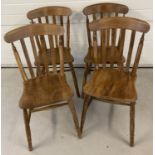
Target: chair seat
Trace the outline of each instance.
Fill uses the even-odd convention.
[[[117,47],[113,47],[109,46],[106,48],[106,55],[107,53],[106,58],[106,63],[111,63],[109,62],[116,64],[119,62],[123,62],[124,64],[125,60],[124,55],[121,59],[119,56],[119,51]],[[88,63],[95,63],[94,57],[93,54],[93,47],[89,47],[88,50],[87,54],[84,59],[85,62]],[[101,48],[102,50],[101,46],[99,46],[97,47],[98,51],[98,55],[99,53],[98,58],[99,58],[98,63],[102,64],[102,58],[101,54],[102,52]]]
[[[64,63],[66,64],[74,61],[74,59],[72,55],[71,56],[70,47],[69,49],[65,47],[63,49]],[[55,50],[55,59],[57,64],[60,64],[59,49],[57,48],[53,49]],[[40,52],[38,53],[42,53],[38,55],[40,64],[41,65],[43,66],[44,64],[44,53]],[[51,50],[49,49],[48,48],[46,52],[47,52],[48,61],[48,64],[52,64]],[[36,61],[35,64],[36,66]]]
[[[99,99],[106,100],[114,101],[118,102],[127,103],[135,102],[137,98],[137,95],[135,87],[135,81],[136,77],[131,75],[130,73],[118,70],[119,69],[101,69],[94,71],[94,72],[90,81],[88,81],[84,87],[84,93],[87,95],[89,95]]]
[[[46,106],[50,104],[57,103],[55,102],[68,101],[73,95],[73,93],[66,81],[65,75],[63,76],[59,74],[53,74],[51,73],[47,75],[43,75],[34,79],[29,80],[24,82],[24,89],[23,94],[20,100],[19,106],[22,108],[30,108],[32,109],[38,107]]]

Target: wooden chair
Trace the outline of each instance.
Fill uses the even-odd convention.
[[[24,82],[23,83],[24,88],[22,96],[19,103],[20,108],[22,108],[24,116],[25,126],[28,144],[29,150],[32,151],[32,143],[31,136],[30,123],[31,113],[52,108],[60,107],[61,106],[68,105],[71,111],[74,121],[78,135],[80,138],[80,133],[78,121],[74,105],[72,99],[73,93],[66,81],[66,78],[64,72],[64,64],[63,49],[61,43],[61,39],[58,45],[59,52],[60,58],[60,71],[56,67],[56,58],[55,60],[56,51],[52,50],[54,47],[52,38],[56,37],[59,38],[63,36],[64,32],[63,27],[57,25],[51,24],[32,24],[25,26],[21,27],[9,32],[5,36],[5,42],[11,43],[14,55],[16,60],[22,77]],[[46,51],[45,44],[40,43],[39,45],[41,49],[43,57],[43,61],[45,68],[46,73],[42,75],[40,63],[38,57],[38,50],[36,45],[38,41],[40,35],[43,39],[46,35],[48,37],[51,51],[51,55],[49,59],[52,59],[52,68],[48,66],[47,58],[48,56]],[[36,64],[37,70],[37,74],[35,73],[35,69],[32,65],[32,57],[34,57]],[[22,57],[26,59],[26,66],[29,69],[25,69]],[[21,49],[19,50],[19,44],[21,45]],[[28,48],[27,47],[28,45],[32,45]],[[18,51],[17,49],[18,46]]]
[[[31,20],[31,23],[51,23],[60,25],[64,27],[65,29],[65,34],[61,37],[64,54],[64,63],[69,65],[69,71],[73,72],[72,73],[73,80],[76,91],[78,97],[80,97],[79,88],[78,89],[78,84],[75,72],[73,65],[74,58],[73,57],[71,54],[70,41],[70,15],[72,14],[72,10],[70,8],[57,6],[50,6],[48,7],[43,7],[32,10],[27,13],[27,18]],[[45,39],[44,38],[40,38],[40,41],[44,43],[46,48],[46,50],[50,58],[50,51]],[[59,51],[58,50],[58,38],[55,38],[55,47],[53,50]],[[39,56],[40,62],[43,67],[43,58],[41,50],[39,50],[40,55]],[[56,54],[56,63],[59,64],[60,64],[58,51]],[[48,59],[48,64],[52,64],[51,59]]]
[[[134,146],[134,138],[135,116],[135,107],[137,96],[135,84],[136,80],[136,73],[140,58],[143,46],[145,33],[148,32],[150,27],[148,23],[144,21],[138,19],[126,17],[109,17],[102,19],[93,22],[89,24],[89,29],[94,32],[93,39],[93,51],[95,63],[95,70],[90,80],[85,84],[84,89],[84,102],[82,114],[81,119],[81,125],[80,129],[82,134],[85,119],[87,110],[93,98],[94,99],[109,102],[115,104],[125,105],[130,106],[130,146]],[[112,42],[112,53],[109,59],[109,54],[107,48],[109,48],[106,43],[107,39],[105,36],[105,33],[108,29],[112,34],[112,30],[113,31],[117,32],[117,35],[111,35],[111,42],[117,38],[118,38],[117,44],[119,45],[117,49]],[[127,60],[125,65],[121,60],[121,58],[124,52],[124,41],[127,48],[129,44],[126,60]],[[96,32],[100,34],[102,42],[101,43],[102,53],[97,47],[97,39]],[[120,60],[117,65],[115,63],[114,68],[108,67],[107,60],[112,66],[116,60]],[[129,40],[125,40],[126,33],[129,34],[130,38]],[[136,50],[135,48],[136,46],[136,42],[138,43]],[[136,52],[132,53],[134,48]],[[137,40],[139,37],[139,44]],[[102,65],[99,63],[102,62]]]
[[[86,17],[86,24],[87,32],[88,42],[89,48],[88,46],[88,51],[84,59],[85,65],[85,69],[83,79],[83,86],[84,86],[87,80],[87,76],[89,72],[90,73],[92,65],[93,64],[94,64],[93,54],[93,50],[91,37],[92,35],[88,26],[91,21],[92,21],[106,17],[119,16],[125,16],[125,14],[127,14],[129,9],[128,8],[127,6],[121,4],[113,3],[98,3],[100,4],[96,4],[88,6],[83,9],[83,12]],[[107,42],[107,46],[109,46],[110,47],[106,50],[109,50],[109,53],[110,53],[111,50],[111,45],[109,44],[110,40],[110,35],[109,31],[106,32]],[[97,48],[99,49],[97,50],[102,50],[100,43]],[[121,58],[122,62],[126,62],[125,61],[124,57]],[[100,42],[100,38],[98,38],[98,42]],[[115,35],[116,35],[114,30],[113,33]],[[113,44],[115,41],[116,40],[113,40]],[[117,64],[117,59],[115,63]],[[109,55],[109,59],[110,58],[110,54]],[[108,61],[107,63],[109,63]]]

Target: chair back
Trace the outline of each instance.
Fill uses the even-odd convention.
[[[64,32],[64,28],[61,26],[56,25],[52,24],[31,24],[13,30],[5,34],[4,38],[7,43],[11,43],[14,55],[20,71],[23,79],[25,81],[29,79],[32,79],[36,77],[41,75],[41,68],[39,60],[39,50],[40,48],[44,58],[44,63],[46,74],[48,74],[50,70],[51,71],[57,75],[58,71],[56,67],[55,52],[56,51],[52,49],[56,47],[55,42],[55,38],[57,37],[59,42],[58,43],[59,52],[60,58],[60,73],[64,75],[64,71],[63,52],[62,43],[60,38],[63,36]],[[40,41],[39,37],[41,36],[43,38],[47,38],[49,42],[49,46],[51,50],[52,68],[49,68],[47,59],[48,60],[47,56],[46,47],[44,43]],[[35,60],[37,68],[37,72],[35,75],[35,69],[32,64],[33,61]],[[24,68],[27,67],[28,71]]]
[[[55,6],[49,6],[47,7],[43,7],[32,10],[27,13],[27,18],[31,20],[31,23],[45,23],[50,24],[48,23],[60,25],[64,27],[66,33],[62,36],[61,37],[62,42],[62,46],[69,48],[70,48],[70,15],[72,14],[72,10],[71,9],[67,7]],[[58,47],[58,39],[57,37],[55,38],[56,42],[56,47]],[[46,42],[43,37],[41,40],[46,46]]]
[[[91,46],[91,34],[89,28],[89,23],[95,20],[100,19],[105,17],[120,16],[125,16],[125,14],[127,14],[129,9],[128,8],[126,5],[124,5],[116,3],[98,3],[100,4],[96,4],[88,6],[83,9],[83,12],[86,17],[86,23],[87,29],[88,43],[90,48]],[[109,33],[108,31],[107,37],[109,37]]]
[[[125,54],[126,56],[126,64],[125,64],[121,61],[118,62],[116,67],[117,67],[122,70],[130,71],[133,73],[131,74],[136,74],[136,72],[139,62],[143,46],[145,33],[149,31],[150,27],[148,23],[142,20],[136,19],[137,18],[123,17],[109,17],[94,21],[88,25],[90,30],[93,34],[92,41],[93,39],[93,48],[95,63],[97,69],[99,68],[98,57],[102,57],[102,67],[107,67],[108,64],[106,64],[108,57],[108,52],[110,51],[106,50],[111,46],[111,52],[110,50],[111,55],[111,59],[108,60],[110,64],[115,64],[115,60],[121,60],[121,59]],[[99,52],[97,47],[99,43],[102,49],[100,53]],[[111,37],[107,38],[107,31],[109,31]],[[98,37],[99,39],[100,37],[100,42],[99,41]],[[132,51],[135,50],[135,52]],[[131,70],[130,69],[131,66]]]

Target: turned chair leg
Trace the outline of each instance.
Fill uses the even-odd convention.
[[[82,97],[84,97],[84,95],[83,88],[87,80],[87,78],[89,67],[88,62],[87,64],[86,62],[85,67],[83,78],[82,91]]]
[[[70,68],[71,70],[74,83],[74,84],[76,91],[77,96],[80,97],[79,88],[78,89],[78,84],[75,72],[74,68],[72,63],[69,63]]]
[[[89,100],[90,102],[90,96],[85,95],[84,98],[83,110],[82,113],[81,118],[81,122],[80,129],[82,135],[85,119],[86,119],[86,113],[88,109],[88,107],[90,104]]]
[[[26,109],[23,110],[23,111],[25,126],[26,134],[27,138],[29,151],[32,151],[32,145],[31,132],[29,124],[30,120],[30,118]]]
[[[79,138],[81,138],[81,134],[79,124],[78,119],[75,108],[73,101],[71,100],[69,103],[69,107],[71,111],[73,118],[76,130]]]
[[[134,139],[135,125],[135,103],[132,103],[130,106],[130,146],[134,146]]]

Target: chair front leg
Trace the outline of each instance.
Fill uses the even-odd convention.
[[[26,109],[23,109],[23,113],[25,125],[26,134],[27,138],[29,151],[32,151],[33,147],[32,149],[32,143],[31,134],[30,125],[29,127],[30,118]]]
[[[77,96],[80,97],[80,92],[79,91],[78,84],[75,72],[74,68],[72,63],[69,63],[69,66],[71,70],[74,84],[76,91]]]
[[[85,95],[84,98],[83,110],[82,113],[81,118],[81,122],[80,129],[82,135],[85,119],[86,119],[86,114],[90,101],[89,103],[90,97],[90,96]]]
[[[130,108],[130,146],[134,146],[134,140],[135,126],[135,103],[131,103]]]
[[[77,133],[79,138],[81,138],[81,134],[79,124],[78,119],[75,108],[73,101],[71,100],[69,103],[69,107],[72,114],[75,126]]]

